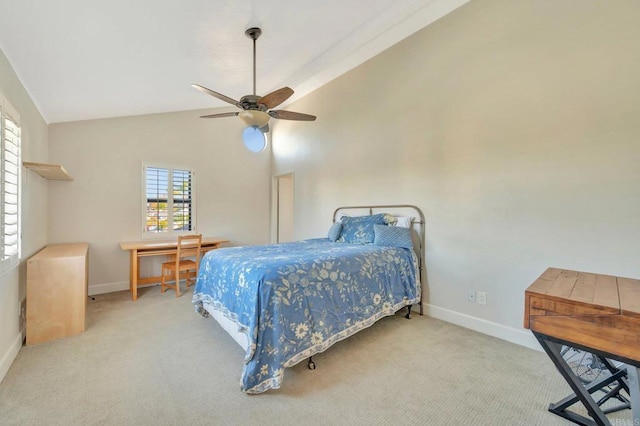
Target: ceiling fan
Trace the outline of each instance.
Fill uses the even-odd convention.
[[[290,87],[283,87],[264,96],[260,96],[256,95],[256,41],[263,32],[260,28],[254,27],[246,30],[245,35],[253,40],[253,94],[244,96],[238,101],[202,86],[197,84],[191,84],[194,88],[237,107],[242,110],[238,112],[231,112],[214,114],[201,116],[201,118],[213,118],[237,116],[249,127],[259,128],[263,132],[268,132],[268,123],[270,118],[303,121],[313,121],[317,118],[312,115],[284,110],[272,110],[276,107],[288,99],[294,92]]]

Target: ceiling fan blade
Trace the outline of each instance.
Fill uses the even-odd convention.
[[[207,88],[203,86],[196,84],[191,84],[192,87],[202,92],[210,95],[228,103],[238,107],[241,108],[238,101],[214,91]]]
[[[272,117],[278,119],[292,120],[303,121],[315,121],[317,116],[295,112],[284,110],[274,110],[267,113]]]
[[[258,104],[263,104],[269,109],[273,108],[279,105],[292,96],[294,92],[290,87],[284,87],[279,89],[264,96],[258,100]]]
[[[221,113],[208,115],[200,116],[200,118],[216,118],[225,117],[238,116],[239,113],[237,112],[229,112],[225,113]]]

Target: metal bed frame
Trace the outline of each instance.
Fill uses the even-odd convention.
[[[401,205],[383,205],[361,206],[344,206],[336,208],[333,214],[333,223],[337,220],[340,214],[345,214],[349,211],[351,215],[362,215],[380,213],[387,213],[398,216],[409,216],[414,217],[411,227],[414,247],[418,260],[419,285],[421,286],[421,295],[419,303],[419,314],[423,316],[423,305],[422,301],[424,292],[426,275],[425,274],[425,218],[421,209],[413,205],[403,204]],[[240,339],[239,333],[234,332],[224,316],[213,311],[207,311],[208,315],[213,316],[216,320],[232,337],[244,350],[248,344]],[[316,365],[311,356],[307,360],[307,365],[310,370],[316,370]],[[407,306],[408,312],[405,317],[410,319],[412,305]]]
[[[339,214],[349,215],[345,212],[349,211],[353,214],[364,215],[366,214],[371,215],[378,213],[387,213],[399,216],[410,216],[414,218],[411,224],[412,235],[414,250],[418,258],[418,281],[421,289],[419,305],[419,314],[423,316],[423,306],[424,282],[425,272],[424,268],[425,260],[425,226],[426,224],[424,214],[420,208],[414,205],[406,204],[400,204],[396,205],[346,206],[339,207],[334,210],[332,219],[334,224],[339,218]],[[307,365],[310,370],[316,370],[316,365],[311,356],[307,360]],[[411,314],[412,306],[408,304],[406,318],[410,320]]]
[[[410,216],[415,218],[411,225],[413,236],[414,250],[418,258],[418,267],[419,283],[421,287],[419,306],[419,314],[423,316],[423,305],[422,301],[424,292],[425,276],[425,227],[426,223],[424,214],[420,208],[414,205],[406,204],[400,204],[396,205],[346,206],[337,207],[333,213],[333,222],[335,223],[339,218],[339,214],[349,215],[345,211],[352,211],[350,212],[359,211],[359,215],[363,215],[363,211],[370,215],[378,213],[387,213],[398,216]],[[406,317],[409,319],[411,312],[411,305],[409,305]]]

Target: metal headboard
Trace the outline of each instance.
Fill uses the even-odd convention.
[[[424,268],[425,262],[425,226],[426,224],[424,214],[420,208],[414,205],[404,204],[406,205],[385,205],[363,206],[341,206],[334,210],[333,217],[333,222],[336,222],[342,214],[349,215],[357,214],[360,215],[372,215],[378,213],[387,213],[395,215],[410,216],[415,218],[410,228],[417,233],[417,238],[414,238],[414,249],[418,258],[418,266],[419,280],[421,287],[421,293],[419,305],[420,309],[420,315],[423,315],[423,305],[422,300],[425,289],[425,272]],[[347,211],[352,213],[348,214]]]

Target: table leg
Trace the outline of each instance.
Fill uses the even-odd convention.
[[[597,381],[592,381],[589,385],[585,387],[589,394],[593,393],[614,382],[621,383],[626,375],[626,370],[617,370],[611,374]],[[550,411],[556,413],[556,411],[563,411],[580,400],[574,393],[561,400],[550,405]],[[598,403],[603,402],[617,394],[616,392],[612,391],[614,393],[607,393]],[[627,405],[622,405],[618,407],[615,407],[615,411],[630,407]]]
[[[640,368],[636,367],[632,365],[627,365],[627,375],[631,400],[631,405],[633,417],[633,425],[640,425],[640,384],[639,380],[640,372]]]
[[[604,413],[593,399],[578,377],[574,373],[563,358],[561,354],[562,345],[534,332],[535,336],[560,373],[589,413],[593,420],[587,418],[565,409],[557,409],[553,403],[548,410],[579,425],[591,425],[610,426],[611,424]]]
[[[131,259],[130,261],[131,267],[130,288],[132,296],[132,300],[135,301],[137,300],[137,289],[139,273],[138,256],[137,250],[133,249],[131,252]]]

